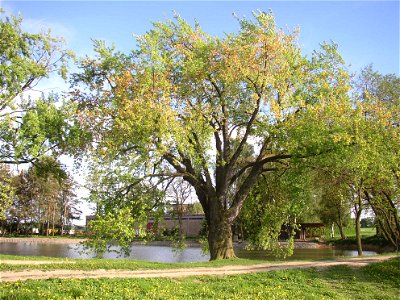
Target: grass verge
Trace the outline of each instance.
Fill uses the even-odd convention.
[[[0,271],[36,270],[48,270],[63,269],[76,270],[117,269],[125,270],[168,269],[180,268],[199,267],[220,267],[230,265],[252,265],[264,263],[268,262],[264,260],[240,259],[221,260],[208,262],[178,263],[167,263],[133,260],[98,259],[73,259],[41,257],[18,256],[6,255],[0,255],[0,260],[27,260],[49,260],[49,264],[34,265],[29,263],[16,265],[0,264]],[[57,261],[57,264],[52,264],[51,261]],[[274,263],[278,263],[275,260]]]
[[[400,258],[395,259],[355,269],[342,266],[320,270],[312,269],[285,270],[263,273],[217,277],[204,276],[175,279],[156,278],[152,279],[78,279],[63,280],[57,279],[7,283],[0,283],[0,299],[399,299],[400,285]]]

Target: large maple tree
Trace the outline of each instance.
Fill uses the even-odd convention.
[[[97,57],[82,60],[82,72],[74,76],[75,89],[73,93],[81,108],[80,121],[92,135],[91,149],[97,178],[107,178],[117,192],[132,202],[137,201],[131,191],[137,182],[157,184],[167,178],[181,177],[192,186],[204,211],[209,230],[208,241],[212,260],[234,257],[231,228],[258,177],[265,172],[274,171],[277,164],[292,158],[318,154],[351,142],[338,124],[347,121],[346,112],[349,108],[349,76],[335,44],[325,43],[309,57],[302,55],[297,38],[297,31],[289,32],[278,28],[271,13],[257,12],[252,19],[239,20],[240,30],[220,38],[208,35],[196,24],[192,26],[178,16],[172,21],[153,23],[153,28],[145,34],[137,37],[137,47],[129,54],[120,53],[100,42],[96,42]],[[112,202],[116,198],[114,193],[108,200]]]

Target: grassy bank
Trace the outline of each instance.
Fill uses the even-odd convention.
[[[361,228],[361,239],[363,247],[363,250],[371,250],[380,252],[385,251],[395,250],[391,244],[386,240],[382,237],[376,235],[376,228]],[[357,243],[356,236],[355,232],[353,228],[346,228],[345,232],[346,234],[346,238],[347,239],[343,240],[339,237],[331,238],[327,238],[326,243],[330,245],[339,247],[347,249],[356,249]]]
[[[241,259],[221,260],[209,262],[176,263],[166,263],[146,261],[132,260],[99,259],[71,259],[59,258],[37,257],[24,256],[2,255],[0,253],[0,260],[28,260],[49,260],[49,264],[34,265],[29,263],[16,265],[0,264],[0,271],[36,270],[53,270],[57,269],[80,270],[110,269],[133,270],[145,270],[166,269],[200,267],[220,267],[230,265],[253,265],[268,262],[264,260]],[[57,261],[57,264],[52,264],[51,261]],[[278,263],[275,260],[274,263]]]
[[[361,238],[361,242],[364,247],[362,249],[367,250],[371,248],[375,248],[372,250],[384,250],[384,249],[393,247],[389,242],[382,237],[374,235],[375,236],[364,236]],[[338,239],[332,239],[326,242],[329,244],[333,246],[339,246],[344,247],[351,248],[351,246],[356,247],[357,243],[357,241],[355,237],[348,237],[348,238],[344,240]]]
[[[0,283],[0,299],[398,299],[400,291],[400,261],[398,258],[360,268],[351,268],[343,266],[320,270],[313,269],[301,270],[286,270],[263,273],[218,277],[201,276],[178,279],[165,279],[161,278],[149,279],[96,279],[66,280],[55,279],[9,283]]]
[[[365,238],[377,235],[376,234],[376,228],[361,228],[361,238]],[[355,229],[352,225],[351,227],[347,227],[343,229],[347,239],[355,239],[356,235]],[[342,238],[341,237],[338,231],[335,232],[335,236],[333,239],[330,235],[331,233],[328,228],[326,228],[325,233],[325,240],[330,241],[340,240]]]

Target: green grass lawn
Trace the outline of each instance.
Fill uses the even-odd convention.
[[[361,236],[363,237],[367,237],[372,236],[376,234],[376,228],[374,227],[370,228],[361,228]],[[345,228],[345,232],[346,236],[351,237],[355,237],[356,235],[355,229],[353,225],[352,227]]]
[[[147,279],[75,279],[65,280],[57,279],[19,282],[11,283],[0,283],[0,299],[386,299],[399,299],[400,291],[400,258],[390,260],[360,268],[351,268],[342,266],[319,270],[314,269],[294,270],[286,270],[262,273],[218,277],[204,276],[191,277],[178,279],[165,279],[161,278]]]
[[[329,236],[330,232],[329,230],[326,230],[326,234],[325,238],[327,243],[331,245],[346,246],[351,246],[355,247],[357,243],[356,238],[355,230],[353,227],[354,226],[345,228],[346,240],[342,240],[337,231],[334,239]],[[363,245],[371,245],[383,248],[391,245],[382,237],[376,235],[376,228],[375,227],[371,228],[361,228],[361,237]]]
[[[370,228],[361,228],[361,236],[365,238],[368,237],[376,235],[376,228],[374,227]],[[356,235],[354,226],[350,226],[343,229],[347,238],[354,238],[355,240]],[[332,239],[330,236],[331,233],[330,228],[325,228],[325,238],[326,240],[330,240]],[[336,227],[335,229],[335,238],[332,238],[335,240],[340,239],[340,233],[338,229]]]

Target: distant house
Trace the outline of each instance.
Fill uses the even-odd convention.
[[[198,237],[204,223],[205,219],[205,215],[185,215],[181,217],[182,223],[182,229],[185,236],[190,237]],[[168,215],[158,222],[158,227],[154,228],[155,219],[151,218],[149,219],[146,225],[146,230],[150,231],[152,230],[156,232],[154,233],[161,234],[164,229],[171,231],[177,229],[179,226],[179,222],[177,216]],[[95,219],[95,215],[86,216],[86,229],[91,221]],[[139,228],[134,230],[139,234]]]
[[[296,235],[295,237],[296,239],[305,240],[310,239],[319,238],[323,236],[325,231],[325,225],[322,223],[300,223],[300,230],[296,231]]]
[[[205,219],[205,215],[185,215],[181,217],[182,223],[182,230],[184,235],[188,237],[195,237],[199,236],[201,230]],[[179,219],[175,216],[166,216],[158,223],[158,233],[164,229],[171,231],[179,227]],[[154,219],[150,219],[146,227],[148,230],[153,229]]]
[[[295,234],[294,238],[298,240],[305,240],[319,238],[323,236],[325,231],[325,225],[322,223],[299,223],[297,224],[299,228],[295,230]],[[292,228],[288,226],[282,226],[281,233],[279,237],[279,239],[284,240],[288,239],[291,232],[292,232]]]
[[[96,216],[94,215],[87,215],[86,218],[85,224],[86,228],[88,228],[88,224],[89,226],[90,221],[94,220]]]

